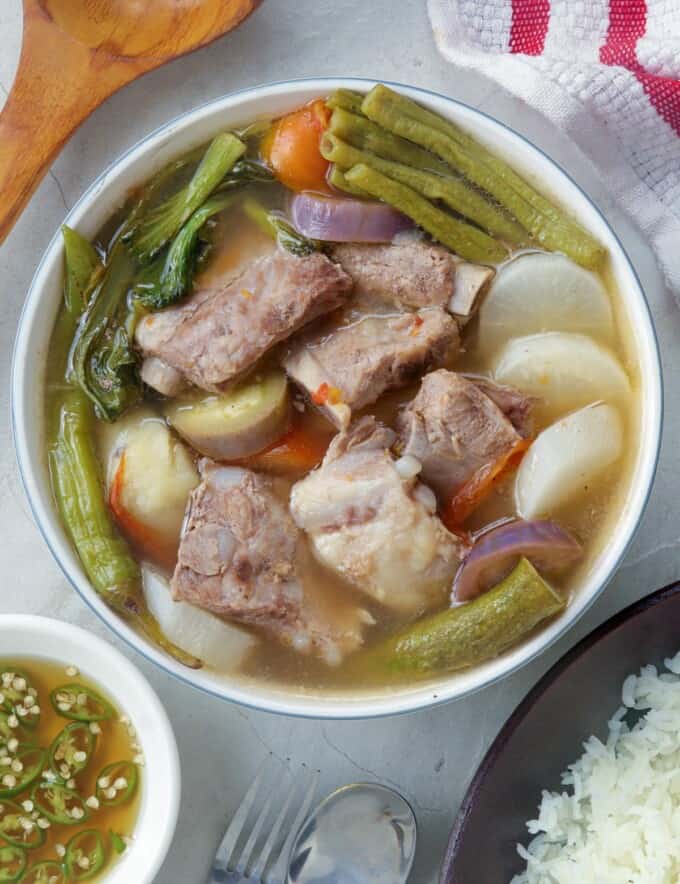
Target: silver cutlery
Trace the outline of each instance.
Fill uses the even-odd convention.
[[[319,772],[302,766],[293,773],[287,765],[277,765],[270,757],[262,766],[234,815],[218,849],[207,884],[362,884],[406,884],[414,860],[417,832],[416,818],[408,802],[396,792],[378,784],[355,784],[342,787],[320,802],[312,814],[308,814],[318,788]]]
[[[319,772],[302,766],[294,775],[287,765],[277,765],[270,756],[263,764],[233,817],[218,848],[207,884],[286,884],[288,877],[288,861],[295,837],[306,818],[318,788]]]

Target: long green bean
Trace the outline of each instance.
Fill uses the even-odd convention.
[[[362,93],[345,89],[336,89],[329,97],[326,102],[327,106],[332,109],[341,108],[356,114],[363,114],[361,109],[364,96]]]
[[[171,656],[191,668],[200,667],[200,661],[173,645],[163,634],[144,602],[139,568],[126,543],[117,531],[105,502],[101,470],[93,442],[92,404],[82,389],[65,379],[70,336],[59,333],[73,327],[78,320],[81,307],[75,293],[87,285],[85,281],[91,268],[90,277],[96,278],[101,269],[94,252],[84,247],[82,237],[71,231],[69,235],[70,247],[66,250],[65,289],[72,296],[64,300],[55,328],[51,369],[63,380],[57,385],[49,385],[48,462],[56,502],[73,545],[94,588],[110,606],[142,630]]]
[[[461,178],[450,176],[446,177],[412,168],[403,164],[385,160],[367,151],[363,151],[344,142],[332,133],[326,132],[321,141],[321,152],[324,157],[344,169],[362,163],[411,188],[429,199],[438,199],[455,211],[474,222],[491,234],[514,243],[526,242],[527,234],[520,225]]]
[[[60,511],[85,569],[96,590],[119,608],[129,589],[140,577],[139,567],[115,529],[105,505],[98,461],[92,445],[92,432],[89,401],[81,390],[74,388],[63,395],[60,410],[59,430],[50,451],[50,462],[52,481]]]
[[[220,184],[230,170],[245,152],[247,146],[232,133],[222,133],[212,141],[189,183],[178,192],[162,203],[152,209],[143,217],[131,235],[131,245],[133,253],[140,262],[149,263],[189,218],[205,201]]]
[[[351,113],[341,108],[337,108],[333,111],[328,130],[355,147],[369,151],[385,159],[404,164],[414,168],[446,175],[452,175],[451,168],[431,152],[422,148],[403,138],[398,137],[364,116]]]
[[[337,165],[333,165],[330,169],[327,178],[330,185],[338,190],[351,194],[354,196],[365,198],[370,198],[370,195],[360,189],[360,188],[353,186],[348,182],[344,173]]]
[[[604,256],[604,248],[579,225],[547,200],[505,163],[457,127],[384,86],[377,86],[363,99],[362,108],[367,117],[390,132],[434,153],[456,170],[490,194],[520,222],[540,244],[549,249],[563,252],[583,266],[596,267]]]
[[[497,263],[507,258],[507,251],[499,242],[477,228],[457,219],[438,208],[411,188],[388,177],[364,164],[352,167],[345,175],[352,186],[357,186],[398,209],[412,219],[434,238],[468,261],[486,263]]]

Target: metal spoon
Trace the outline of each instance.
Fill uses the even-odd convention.
[[[322,801],[308,819],[298,834],[291,853],[288,877],[289,884],[390,884],[404,884],[407,880],[414,860],[417,830],[416,820],[412,809],[405,799],[393,790],[377,784],[355,784],[340,788]]]

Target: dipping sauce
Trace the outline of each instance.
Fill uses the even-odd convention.
[[[120,855],[125,853],[136,823],[143,757],[132,725],[101,689],[70,665],[48,661],[22,658],[0,661],[0,881],[17,881],[38,884],[102,880]]]

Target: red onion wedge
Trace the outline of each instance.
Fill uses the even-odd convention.
[[[548,520],[536,520],[532,521],[514,520],[491,530],[479,537],[462,563],[454,579],[452,601],[459,603],[468,601],[495,585],[511,571],[520,557],[527,557],[540,572],[558,573],[577,561],[582,556],[583,550],[579,542],[555,522]]]
[[[293,198],[291,206],[291,217],[293,225],[299,233],[308,238],[321,241],[342,242],[382,243],[391,242],[397,234],[413,228],[413,224],[406,216],[384,203],[343,198],[325,197],[308,193],[302,193]]]

